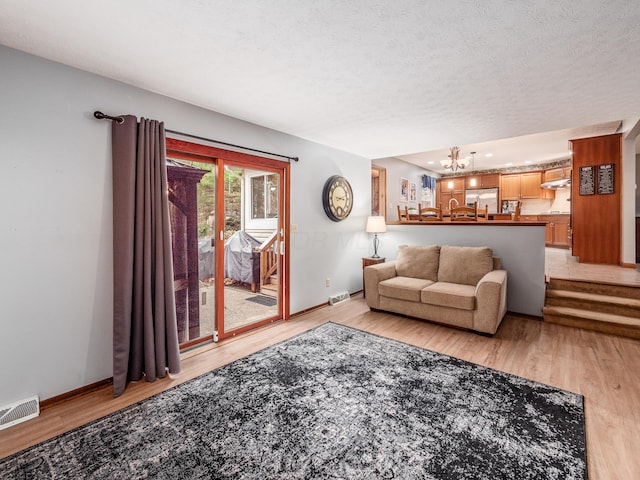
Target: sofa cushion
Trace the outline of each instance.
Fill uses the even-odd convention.
[[[434,281],[438,281],[438,271],[440,246],[436,245],[424,246],[412,246],[402,245],[398,247],[398,255],[396,261],[396,271],[398,276],[416,278]]]
[[[485,274],[493,270],[493,263],[492,250],[488,247],[469,247],[445,246],[440,247],[440,256],[438,272],[438,282],[445,282],[458,284],[471,285],[475,286]]]
[[[429,304],[466,310],[475,310],[475,286],[444,282],[437,282],[423,289],[421,293],[421,302]]]
[[[426,287],[434,283],[433,281],[408,277],[398,276],[382,281],[378,285],[378,291],[380,295],[409,301],[420,302],[421,298],[421,291]]]

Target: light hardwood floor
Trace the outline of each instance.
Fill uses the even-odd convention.
[[[352,300],[336,306],[322,308],[286,322],[280,322],[219,344],[205,352],[189,354],[183,361],[183,371],[176,379],[165,378],[152,383],[142,382],[130,385],[125,393],[117,399],[112,398],[110,386],[55,404],[43,410],[40,417],[0,432],[0,458],[119,409],[227,363],[328,321],[339,323],[412,344],[584,395],[585,406],[589,478],[593,480],[640,479],[640,341],[545,323],[536,319],[508,315],[494,337],[486,337],[460,330],[394,315],[369,311],[361,295],[356,295]]]
[[[619,283],[636,286],[640,286],[640,272],[637,268],[624,268],[620,266],[612,265],[580,263],[577,257],[573,257],[570,250],[566,249],[552,248],[545,248],[545,276],[550,277],[577,280],[581,280],[594,281],[608,283]]]

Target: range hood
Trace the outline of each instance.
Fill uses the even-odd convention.
[[[550,189],[555,190],[556,189],[569,187],[571,183],[571,179],[569,178],[565,178],[567,179],[560,179],[542,183],[540,188]]]

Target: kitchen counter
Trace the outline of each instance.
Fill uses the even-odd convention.
[[[552,227],[554,222],[563,223],[570,223],[570,213],[556,212],[558,213],[538,214],[522,214],[519,221],[512,221],[512,214],[506,213],[488,213],[488,219],[484,219],[484,214],[479,215],[478,221],[460,221],[452,222],[449,213],[443,213],[443,221],[438,221],[418,220],[417,214],[410,214],[410,220],[405,222],[391,221],[385,222],[389,225],[440,225],[444,224],[451,225],[472,224],[495,225],[526,225],[530,224],[535,225],[551,225]]]
[[[536,221],[524,221],[502,220],[487,220],[481,219],[477,221],[451,221],[449,217],[444,216],[443,221],[426,221],[412,220],[404,222],[386,222],[387,225],[406,225],[437,226],[488,226],[544,226],[548,222],[535,220]]]
[[[570,215],[570,212],[562,212],[542,213],[528,213],[522,212],[522,215],[532,215],[545,216],[564,215]]]

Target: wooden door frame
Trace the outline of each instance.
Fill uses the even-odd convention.
[[[389,221],[386,216],[386,205],[387,197],[386,193],[387,187],[386,182],[387,172],[385,167],[381,167],[373,164],[371,166],[372,175],[370,176],[373,178],[373,173],[374,171],[378,173],[379,192],[378,195],[379,212],[376,214],[384,217],[386,221]],[[372,193],[372,201],[373,199],[373,191]],[[370,213],[373,214],[373,211]]]
[[[269,318],[234,330],[230,333],[218,329],[218,340],[222,340],[272,322],[281,318],[287,321],[290,317],[290,214],[290,163],[282,161],[190,142],[167,137],[166,142],[167,154],[181,159],[215,164],[216,180],[216,207],[215,218],[217,243],[224,230],[224,208],[217,208],[224,203],[223,199],[224,183],[224,164],[253,169],[258,169],[279,174],[281,185],[279,193],[279,226],[281,238],[284,243],[284,253],[279,255],[280,287],[278,295],[279,309],[278,318]],[[216,287],[216,330],[224,318],[224,289]],[[216,249],[216,280],[224,278],[224,262],[219,260],[224,254],[223,250]]]

